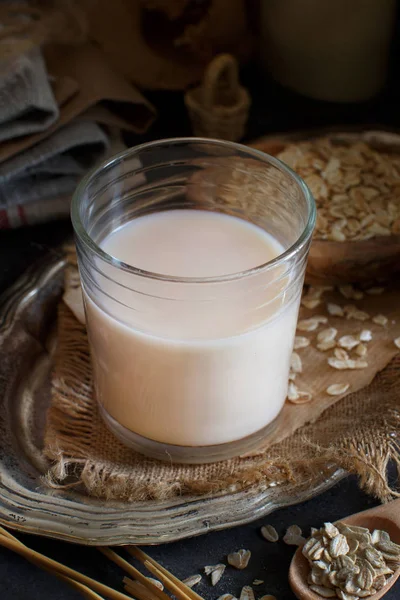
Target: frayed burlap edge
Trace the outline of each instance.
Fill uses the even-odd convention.
[[[295,434],[255,456],[242,457],[208,465],[175,465],[148,459],[126,448],[115,439],[102,422],[92,396],[91,365],[85,327],[77,321],[69,309],[61,302],[59,310],[59,344],[52,383],[53,389],[52,405],[49,410],[45,442],[45,453],[53,463],[45,478],[47,485],[57,487],[83,486],[89,495],[112,500],[137,501],[152,499],[165,499],[182,494],[211,494],[225,490],[234,491],[271,484],[304,486],[310,478],[335,466],[359,476],[361,487],[384,502],[399,494],[390,488],[387,478],[388,461],[394,460],[400,470],[398,438],[400,434],[399,390],[400,376],[400,357],[396,357],[385,370],[378,374],[369,386],[348,396],[326,411],[315,423],[300,428]]]

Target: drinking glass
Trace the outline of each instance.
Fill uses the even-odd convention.
[[[192,463],[213,462],[248,452],[263,442],[276,426],[287,395],[288,375],[307,257],[316,216],[314,201],[306,185],[292,170],[275,158],[238,144],[201,138],[163,140],[137,146],[110,159],[85,178],[77,189],[72,202],[72,215],[85,308],[87,329],[93,370],[94,393],[104,422],[123,443],[144,454],[158,459]],[[104,251],[102,244],[106,237],[133,219],[158,212],[177,209],[210,211],[237,217],[257,226],[273,237],[283,250],[277,257],[264,264],[255,264],[247,270],[216,277],[180,277],[145,271],[133,260],[128,264]],[[162,254],[163,250],[154,239],[151,251]]]

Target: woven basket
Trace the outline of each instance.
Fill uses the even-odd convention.
[[[202,83],[199,87],[189,90],[185,95],[185,103],[192,123],[193,131],[196,136],[218,138],[232,141],[236,141],[243,137],[247,120],[250,103],[250,97],[246,89],[239,84],[237,63],[233,56],[226,54],[220,54],[207,67]]]

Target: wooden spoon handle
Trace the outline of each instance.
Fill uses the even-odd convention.
[[[393,523],[400,528],[400,498],[392,501],[362,512],[354,516],[354,518],[361,522],[362,518],[371,516],[389,520]],[[344,519],[343,521],[351,524],[352,520],[351,516],[348,520]]]

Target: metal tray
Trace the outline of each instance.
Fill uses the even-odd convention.
[[[155,544],[168,542],[246,523],[259,518],[281,507],[300,502],[323,492],[345,476],[344,471],[328,466],[312,479],[296,485],[254,487],[238,493],[222,493],[205,496],[184,496],[170,500],[127,503],[109,502],[89,497],[81,490],[75,488],[65,491],[54,490],[46,486],[42,479],[48,465],[42,452],[43,434],[50,395],[50,375],[56,339],[56,307],[62,293],[65,261],[51,257],[44,264],[29,271],[2,297],[0,304],[0,523],[22,531],[88,545]]]

